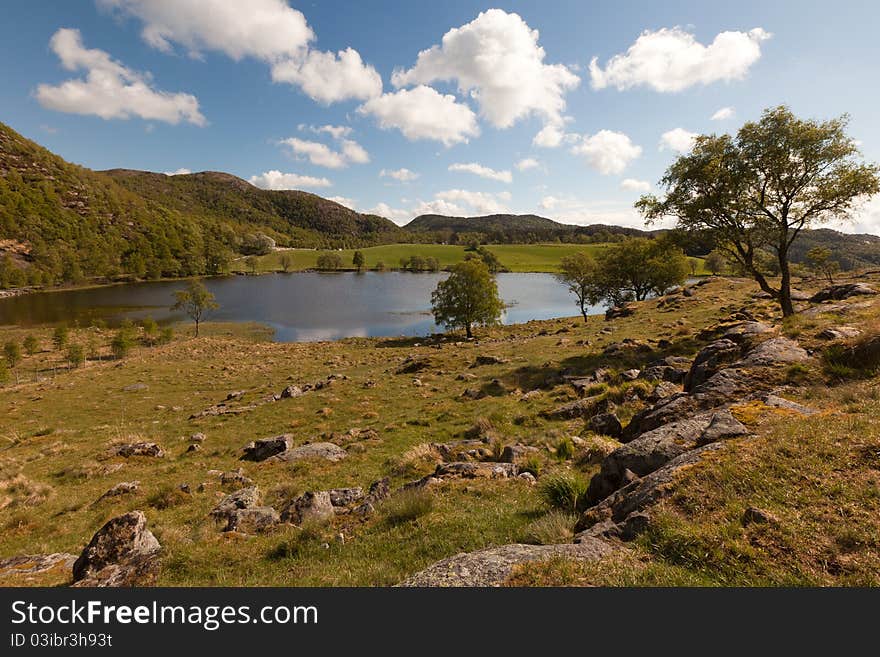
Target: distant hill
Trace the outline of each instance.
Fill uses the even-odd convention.
[[[265,233],[281,245],[323,248],[364,246],[400,241],[404,232],[391,221],[374,215],[363,215],[334,202],[302,191],[264,191],[235,176],[215,171],[177,176],[121,169],[99,172],[72,164],[0,123],[0,287],[75,282],[92,277],[127,277],[150,278],[221,273],[248,234]]]

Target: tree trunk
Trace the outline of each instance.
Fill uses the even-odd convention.
[[[466,336],[467,340],[472,338],[472,334],[471,325],[470,323],[466,323]]]
[[[585,306],[585,302],[581,299],[580,306],[581,313],[586,324],[587,321],[588,323],[588,316],[587,311]]]
[[[195,320],[195,337],[198,337],[199,335],[199,320]]]
[[[779,300],[784,318],[794,315],[794,310],[791,297],[791,276],[789,263],[787,255],[787,249],[781,249],[778,253],[778,257],[781,275],[779,295]]]

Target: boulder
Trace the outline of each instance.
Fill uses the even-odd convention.
[[[328,491],[309,491],[295,499],[284,509],[280,517],[281,521],[294,524],[301,524],[305,522],[325,522],[333,518],[335,514],[330,495]]]
[[[139,489],[140,481],[132,481],[130,482],[122,482],[118,483],[109,489],[98,498],[98,501],[108,498],[134,493]]]
[[[842,340],[856,337],[861,334],[860,330],[853,327],[845,326],[837,326],[833,327],[829,327],[824,329],[817,334],[817,338],[825,340]]]
[[[729,410],[724,410],[713,413],[709,424],[697,439],[696,444],[700,446],[720,441],[749,435],[749,429],[736,419]]]
[[[526,445],[517,444],[515,445],[508,445],[504,447],[500,458],[501,462],[508,463],[519,463],[531,456],[538,453],[538,448]]]
[[[813,415],[819,412],[818,410],[783,398],[773,394],[769,394],[762,398],[763,403],[768,406],[775,408],[789,411],[806,416]]]
[[[475,360],[471,367],[474,368],[482,366],[494,365],[503,364],[509,362],[508,360],[503,358],[489,355],[478,355]]]
[[[365,496],[363,489],[360,487],[352,487],[350,488],[337,488],[329,490],[328,492],[332,506],[337,507],[346,507],[362,500]]]
[[[609,543],[597,539],[585,540],[579,544],[537,545],[513,544],[490,548],[468,553],[461,553],[439,561],[405,580],[399,585],[406,587],[493,587],[502,585],[511,575],[515,567],[522,564],[540,562],[556,558],[563,558],[581,561],[596,561],[610,554],[614,548]]]
[[[273,460],[288,462],[313,459],[321,459],[333,462],[337,462],[347,457],[347,451],[336,444],[327,442],[317,442],[315,443],[309,443],[296,447],[290,449],[273,457]]]
[[[778,520],[774,515],[767,511],[753,506],[748,506],[744,512],[741,521],[744,527],[752,524],[778,524]]]
[[[240,489],[224,497],[214,508],[211,512],[211,516],[218,520],[226,519],[235,512],[241,509],[252,508],[259,505],[260,493],[258,487],[254,486]]]
[[[783,337],[777,337],[765,341],[748,351],[745,357],[739,364],[746,367],[765,366],[772,366],[780,364],[803,362],[809,359],[809,354],[793,340]]]
[[[556,420],[561,420],[592,417],[591,416],[598,412],[610,412],[613,408],[613,403],[598,396],[593,396],[567,403],[553,409],[542,411],[541,416],[547,419]]]
[[[21,555],[0,559],[0,586],[25,585],[31,585],[34,578],[42,583],[49,574],[55,575],[60,579],[67,581],[72,567],[78,556],[67,553],[51,553],[49,554],[37,554]]]
[[[116,454],[125,458],[141,456],[146,457],[160,458],[165,456],[164,450],[154,442],[139,442],[121,445],[116,450]]]
[[[741,355],[740,347],[733,341],[726,339],[722,339],[711,343],[699,351],[685,379],[684,384],[684,390],[690,392],[696,387],[710,378],[727,364],[732,363],[739,359]]]
[[[146,526],[146,519],[142,511],[132,511],[109,520],[93,537],[73,565],[73,580],[81,586],[141,586],[154,584],[158,574],[158,554],[161,549],[159,542]]]
[[[747,321],[730,328],[725,331],[722,337],[731,341],[739,343],[745,342],[759,335],[762,335],[773,331],[772,327],[761,322],[755,321]]]
[[[227,524],[223,531],[233,531],[248,534],[253,534],[264,533],[274,528],[280,522],[280,517],[278,513],[274,508],[265,506],[255,506],[232,511],[227,517]]]
[[[244,447],[244,453],[240,460],[255,461],[262,461],[285,452],[290,448],[293,436],[289,434],[284,434],[278,436],[256,440],[250,443]]]
[[[864,283],[856,282],[858,283],[851,283],[834,285],[827,287],[813,295],[809,300],[816,303],[833,300],[841,300],[856,296],[876,295],[878,292],[870,286]]]
[[[635,310],[631,306],[625,305],[623,306],[614,306],[606,310],[605,315],[606,322],[614,319],[628,317],[634,314]]]
[[[438,464],[432,477],[443,479],[448,478],[468,478],[501,479],[515,477],[519,472],[519,467],[516,463],[496,462],[455,462]]]
[[[662,381],[657,384],[647,398],[647,402],[655,403],[661,400],[681,392],[680,387],[674,383],[666,381]]]
[[[295,398],[301,396],[305,393],[302,388],[296,385],[289,385],[282,390],[280,394],[280,399]]]
[[[622,426],[620,421],[615,413],[601,413],[592,417],[588,422],[589,428],[596,433],[609,436],[615,438],[619,438],[622,433]]]

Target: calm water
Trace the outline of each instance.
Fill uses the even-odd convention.
[[[357,336],[419,336],[438,331],[429,312],[431,291],[446,274],[389,273],[291,273],[206,279],[205,283],[222,307],[209,315],[208,320],[257,322],[272,326],[277,341],[315,341]],[[183,320],[185,316],[169,311],[173,291],[184,287],[184,282],[153,282],[79,290],[34,294],[0,300],[0,324],[30,325],[65,322],[86,325],[97,318],[114,325],[126,317],[137,320],[150,316],[160,322]],[[531,320],[577,315],[578,311],[573,296],[550,274],[508,274],[498,274],[499,291],[508,307],[503,319],[504,323],[519,323]]]

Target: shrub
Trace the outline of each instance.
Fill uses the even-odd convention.
[[[124,358],[130,351],[134,343],[133,337],[130,331],[123,328],[117,332],[111,342],[111,350],[115,358],[120,359]]]
[[[28,334],[25,338],[23,342],[23,346],[26,353],[30,356],[32,356],[39,350],[40,346],[38,338],[32,334]]]
[[[561,460],[568,460],[574,457],[575,453],[575,447],[573,441],[570,437],[566,436],[558,441],[555,450],[556,457]]]
[[[174,331],[173,327],[169,326],[161,329],[159,337],[159,344],[167,344],[173,341],[174,335]]]
[[[55,349],[59,350],[65,347],[69,340],[69,328],[63,324],[56,327],[53,333],[53,344]]]
[[[152,346],[157,342],[159,335],[159,327],[156,321],[151,317],[147,317],[142,322],[144,341],[148,346]]]
[[[572,512],[578,511],[582,502],[584,501],[587,489],[587,483],[580,477],[572,473],[563,473],[544,478],[539,482],[538,493],[544,503],[552,509],[557,509]]]
[[[85,351],[82,345],[73,343],[68,346],[67,355],[67,360],[72,367],[77,368],[81,366],[85,361]]]
[[[6,363],[10,368],[14,368],[22,359],[21,347],[18,342],[12,341],[7,341],[4,346],[4,355]]]
[[[383,503],[382,510],[386,521],[392,524],[399,524],[411,521],[428,514],[434,507],[434,496],[427,488],[410,488],[397,493]]]
[[[553,510],[529,524],[525,530],[524,542],[541,545],[547,545],[571,542],[574,535],[574,528],[577,522],[577,516],[571,513],[557,510]]]

